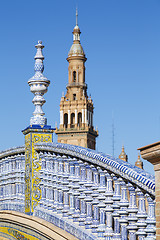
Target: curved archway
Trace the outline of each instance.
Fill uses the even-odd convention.
[[[44,220],[34,216],[29,216],[23,213],[16,212],[12,211],[0,211],[0,240],[15,239],[37,240],[77,240],[77,238],[56,226]]]

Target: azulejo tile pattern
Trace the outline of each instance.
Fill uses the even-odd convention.
[[[41,198],[40,177],[39,171],[41,170],[41,161],[34,148],[35,144],[39,142],[52,142],[52,133],[40,133],[31,132],[25,135],[25,184],[25,212],[29,214],[33,214],[35,208],[38,204]]]
[[[24,228],[21,226],[16,225],[14,222],[6,223],[7,222],[4,222],[0,223],[0,236],[5,238],[6,239],[13,240],[17,239],[18,240],[46,240],[48,239],[37,232],[35,232],[30,229]]]

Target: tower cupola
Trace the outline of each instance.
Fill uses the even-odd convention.
[[[80,43],[80,33],[81,35],[80,29],[78,25],[78,12],[76,8],[76,26],[74,28],[72,34],[73,32],[73,43],[68,54],[68,59],[67,59],[68,61],[70,57],[75,56],[73,57],[77,56],[84,57],[85,59],[85,54],[83,48]]]

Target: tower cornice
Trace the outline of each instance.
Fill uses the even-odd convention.
[[[85,56],[76,55],[74,56],[70,56],[65,59],[69,62],[73,60],[83,60],[85,63],[87,59]]]

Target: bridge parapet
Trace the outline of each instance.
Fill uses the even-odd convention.
[[[115,174],[124,178],[125,179],[130,181],[136,185],[140,187],[148,193],[155,197],[155,177],[142,169],[132,165],[129,163],[117,158],[113,158],[112,156],[104,154],[105,153],[98,153],[94,150],[88,149],[81,147],[72,145],[56,143],[37,143],[36,146],[37,151],[44,151],[55,152],[55,153],[63,155],[63,154],[80,159],[81,159],[87,163],[87,162],[96,166],[98,166],[110,171]]]
[[[0,210],[13,210],[21,212],[24,212],[24,207],[25,197],[24,192],[25,184],[24,186],[25,170],[25,149],[22,145],[22,147],[12,148],[2,152],[0,152]]]
[[[39,189],[42,191],[33,193],[40,199],[39,205],[35,206],[34,215],[51,223],[82,240],[91,240],[100,239],[109,240],[111,239],[136,240],[138,235],[139,240],[148,239],[155,239],[155,216],[154,212],[155,204],[154,200],[155,198],[155,184],[153,176],[140,169],[122,161],[100,153],[80,147],[62,144],[42,143],[38,143],[35,148],[37,152],[41,165],[41,169],[36,177],[40,179],[34,189]],[[11,210],[24,212],[24,149],[21,149],[21,153],[17,153],[17,148],[14,152],[3,155],[0,161],[0,180],[1,184],[0,207],[1,210]]]
[[[61,144],[43,144],[39,143],[36,147],[37,151],[42,162],[41,177],[41,182],[42,196],[39,207],[35,211],[36,216],[49,219],[59,226],[68,231],[80,239],[131,239],[136,239],[136,235],[140,239],[155,239],[155,235],[154,192],[155,184],[153,176],[140,169],[122,161],[100,153],[80,147]],[[52,215],[45,215],[43,209],[47,208],[48,205]]]

